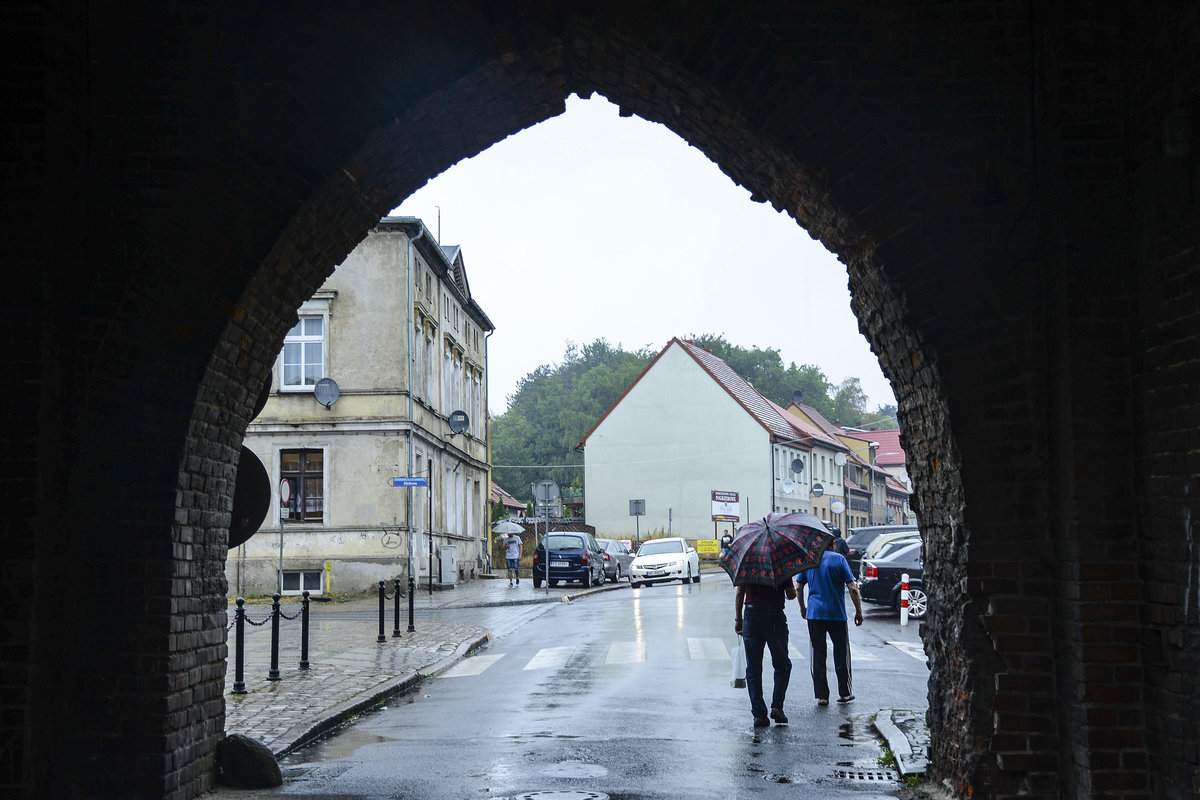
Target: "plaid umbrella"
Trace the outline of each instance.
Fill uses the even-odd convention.
[[[735,585],[757,584],[775,587],[800,572],[817,566],[832,537],[819,518],[809,514],[789,513],[772,513],[763,519],[749,523],[739,529],[737,537],[720,558],[719,564],[730,576]]]

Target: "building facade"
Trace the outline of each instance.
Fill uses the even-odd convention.
[[[231,552],[225,568],[231,594],[362,592],[396,577],[417,582],[455,583],[484,571],[487,557],[489,484],[486,441],[487,337],[494,327],[469,292],[461,249],[441,246],[417,218],[385,217],[335,270],[315,294],[302,305],[275,364],[265,405],[248,429],[244,444],[265,466],[273,490],[270,510],[260,530]]]

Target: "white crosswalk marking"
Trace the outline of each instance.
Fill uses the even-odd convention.
[[[479,675],[506,655],[502,653],[498,654],[484,655],[467,658],[442,673],[440,677],[459,677]]]
[[[799,660],[805,660],[805,656],[803,654],[798,648],[793,645],[789,645],[789,658],[794,661]]]
[[[641,641],[624,641],[611,643],[605,660],[605,664],[636,663],[644,662],[646,658],[645,643]]]
[[[688,637],[689,658],[693,660],[708,660],[721,661],[730,659],[730,648],[719,638],[696,638]]]
[[[576,646],[564,646],[560,647],[543,648],[527,663],[523,670],[546,669],[560,668],[565,665],[575,650]]]
[[[927,662],[927,657],[922,644],[913,642],[895,641],[891,641],[887,643],[922,662]]]
[[[880,657],[868,651],[861,649],[852,647],[852,662],[876,662],[881,660]]]

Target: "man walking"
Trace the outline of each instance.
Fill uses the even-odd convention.
[[[745,680],[750,700],[754,727],[769,727],[768,710],[764,701],[762,673],[764,649],[769,649],[774,673],[773,689],[770,716],[778,724],[787,724],[788,719],[783,710],[792,665],[788,653],[789,636],[785,610],[785,599],[793,599],[796,595],[791,579],[785,579],[783,585],[772,587],[750,584],[737,586],[735,592],[735,633],[742,637],[746,658]]]
[[[848,587],[855,609],[855,625],[862,626],[863,618],[859,589],[846,558],[834,550],[834,542],[831,540],[817,567],[800,573],[796,578],[796,593],[802,615],[807,621],[809,633],[812,677],[818,705],[828,706],[830,692],[826,666],[827,660],[826,635],[833,644],[834,668],[838,684],[839,702],[848,702],[854,699],[852,691],[852,673],[844,590]],[[804,590],[806,584],[808,588],[807,603]]]
[[[522,541],[520,537],[514,533],[510,533],[504,540],[506,563],[510,587],[514,586],[514,578],[516,585],[519,585],[519,564],[521,555]]]

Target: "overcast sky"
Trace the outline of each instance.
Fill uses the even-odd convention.
[[[868,410],[896,401],[850,310],[845,267],[788,216],[756,202],[701,153],[665,127],[636,117],[620,118],[616,106],[598,96],[586,101],[572,96],[565,113],[512,136],[438,176],[391,213],[421,218],[436,237],[444,244],[460,244],[472,295],[496,327],[488,348],[491,413],[504,413],[519,380],[543,364],[560,365],[568,341],[582,346],[600,338],[631,351],[647,346],[657,352],[674,336],[721,334],[733,345],[778,349],[785,364],[816,364],[833,384],[857,376],[868,397]]]

